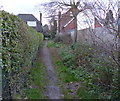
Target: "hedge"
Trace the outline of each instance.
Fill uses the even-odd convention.
[[[32,28],[31,28],[26,24],[18,17],[12,14],[10,14],[4,11],[0,11],[0,29],[1,33],[0,34],[2,41],[0,48],[0,49],[2,53],[2,60],[1,58],[2,64],[2,82],[3,94],[3,98],[7,99],[12,98],[16,98],[17,95],[21,96],[19,97],[24,97],[24,89],[27,85],[26,81],[27,79],[27,75],[29,74],[29,70],[36,56],[37,51],[43,39],[43,35]]]

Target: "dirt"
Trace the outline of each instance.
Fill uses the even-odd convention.
[[[55,72],[54,67],[52,63],[50,53],[48,48],[47,47],[47,43],[49,42],[45,41],[45,45],[44,46],[41,50],[41,53],[40,54],[42,55],[42,59],[44,66],[45,64],[46,70],[47,75],[48,83],[46,87],[45,96],[49,99],[62,99],[60,98],[64,95],[62,94],[61,93],[60,88],[57,84],[57,77]]]

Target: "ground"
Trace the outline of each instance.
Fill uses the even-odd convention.
[[[58,87],[58,81],[57,76],[55,72],[54,65],[52,64],[51,57],[49,50],[47,47],[47,43],[49,42],[45,41],[45,45],[44,45],[42,49],[41,47],[41,53],[40,53],[42,56],[42,61],[46,68],[47,77],[48,81],[46,88],[45,95],[46,97],[47,95],[48,99],[59,99],[63,97],[63,93],[62,95],[59,85]]]

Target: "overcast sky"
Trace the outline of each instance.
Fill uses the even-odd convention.
[[[2,10],[8,11],[6,12],[12,13],[16,15],[21,13],[28,14],[33,14],[39,21],[40,16],[39,18],[39,8],[38,8],[35,6],[41,3],[48,2],[51,0],[0,0],[0,6],[4,6],[2,8]],[[47,23],[47,21],[44,17],[44,14],[43,17],[43,21],[42,19],[43,25]]]

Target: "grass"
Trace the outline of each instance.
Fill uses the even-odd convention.
[[[61,42],[56,43],[52,40],[49,40],[47,47],[50,48],[52,47],[59,48],[64,44],[61,44]]]
[[[44,89],[46,84],[45,75],[45,68],[42,63],[39,62],[41,61],[36,61],[35,63],[35,67],[31,68],[29,77],[31,78],[29,78],[30,86],[28,89],[27,88],[25,92],[26,94],[27,99],[44,99],[45,98],[44,94],[44,90],[46,89]]]
[[[41,94],[39,89],[35,88],[30,88],[32,89],[27,89],[26,94],[27,92],[27,98],[30,99],[40,99],[44,98],[42,94]]]
[[[53,40],[50,40],[48,43],[47,47],[49,48],[53,47],[55,43],[54,42]]]
[[[78,81],[75,77],[74,75],[69,72],[68,67],[64,66],[65,65],[61,62],[63,61],[58,60],[60,61],[56,61],[55,65],[59,68],[56,69],[58,70],[60,79],[62,79],[63,82],[67,83],[71,82],[75,82]]]

